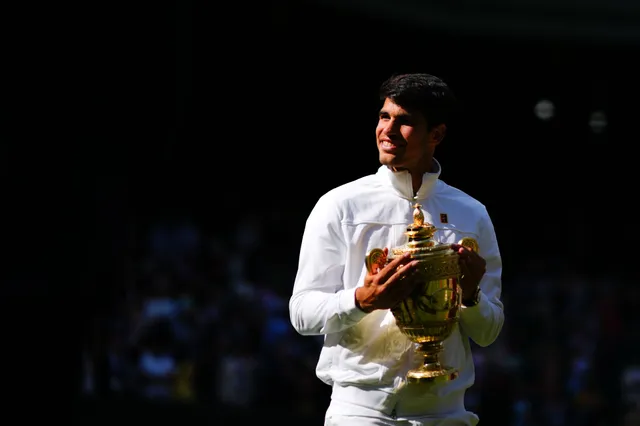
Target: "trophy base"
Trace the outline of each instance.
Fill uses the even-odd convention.
[[[439,355],[443,347],[443,341],[429,341],[420,343],[416,352],[424,358],[423,363],[420,367],[408,371],[406,378],[408,383],[440,383],[455,380],[459,374],[458,369],[441,364],[439,360]]]
[[[414,370],[411,370],[407,373],[406,378],[408,383],[441,383],[451,381],[457,378],[459,373],[457,369],[452,367],[443,367],[438,365],[435,369],[428,364]]]

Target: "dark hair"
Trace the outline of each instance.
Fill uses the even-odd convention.
[[[388,98],[405,109],[421,112],[427,121],[428,129],[443,123],[447,124],[457,105],[457,100],[448,85],[438,77],[429,74],[419,73],[410,74],[397,74],[392,76],[381,85],[379,92],[380,100],[384,101]]]

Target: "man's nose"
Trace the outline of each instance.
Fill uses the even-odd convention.
[[[397,133],[397,129],[396,122],[393,120],[389,120],[386,124],[384,128],[383,133],[389,136],[391,135],[395,135]]]

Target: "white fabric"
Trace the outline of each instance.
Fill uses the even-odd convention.
[[[479,419],[475,414],[462,410],[457,411],[449,414],[445,417],[436,415],[418,416],[402,419],[395,418],[383,415],[378,412],[367,410],[363,407],[359,406],[351,406],[339,403],[332,403],[325,417],[325,426],[474,426],[478,424]],[[348,411],[352,414],[334,414],[334,412],[344,412]]]
[[[493,225],[484,205],[463,192],[439,180],[440,168],[438,163],[438,173],[426,173],[417,195],[413,196],[411,177],[408,172],[394,172],[382,165],[376,174],[364,177],[331,190],[320,198],[307,219],[301,246],[298,269],[289,305],[291,323],[301,335],[324,335],[325,339],[316,370],[317,376],[326,383],[334,386],[333,399],[370,408],[384,416],[396,411],[398,419],[432,414],[440,400],[463,397],[465,389],[474,384],[474,370],[469,338],[484,347],[497,339],[504,320],[501,292],[501,259]],[[436,226],[435,240],[453,244],[468,235],[479,241],[480,254],[487,262],[487,271],[481,283],[480,303],[474,307],[462,309],[460,324],[445,342],[441,362],[459,369],[460,375],[457,379],[443,385],[423,386],[399,398],[405,387],[404,376],[408,370],[421,364],[413,345],[399,330],[391,313],[385,309],[366,314],[355,306],[355,289],[363,284],[366,272],[364,265],[365,255],[373,248],[396,247],[406,242],[406,226],[413,221],[413,205],[416,201],[421,204],[427,221]],[[352,412],[345,408],[346,412],[334,412],[335,415],[347,415]],[[441,213],[447,215],[447,224],[440,221]],[[437,402],[426,404],[426,399]]]

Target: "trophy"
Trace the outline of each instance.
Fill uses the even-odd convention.
[[[405,279],[419,281],[411,294],[391,309],[397,324],[402,333],[418,345],[417,352],[424,357],[423,365],[408,372],[406,378],[409,383],[428,382],[441,382],[453,380],[458,377],[457,369],[440,363],[439,356],[443,349],[443,343],[450,335],[459,322],[461,301],[461,290],[459,283],[461,276],[458,254],[451,248],[451,244],[439,243],[431,239],[437,229],[431,224],[425,223],[420,204],[414,204],[413,223],[408,226],[405,234],[408,240],[404,245],[390,250],[386,260],[383,249],[375,248],[368,253],[365,260],[366,268],[372,273],[376,265],[381,267],[395,258],[409,252],[411,260],[419,260],[415,273]],[[475,251],[479,249],[475,239],[467,237],[460,240],[459,244]]]

